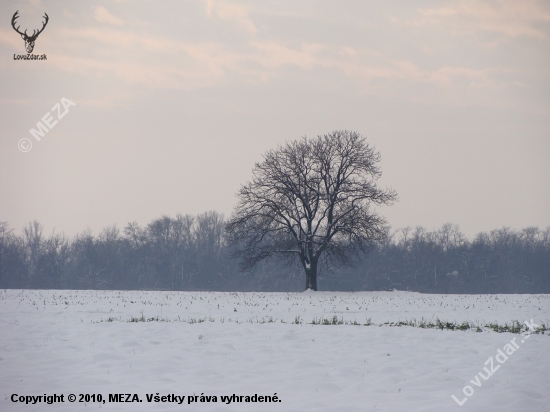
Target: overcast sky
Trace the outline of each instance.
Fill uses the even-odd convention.
[[[214,209],[229,216],[236,201],[235,193],[251,176],[251,169],[267,150],[290,140],[346,129],[360,132],[382,153],[382,185],[395,188],[401,200],[393,206],[379,209],[394,228],[422,225],[431,230],[447,222],[457,223],[468,236],[504,226],[515,228],[550,225],[550,2],[546,1],[232,1],[202,0],[176,1],[1,1],[0,6],[0,221],[7,221],[18,233],[28,221],[38,219],[47,230],[75,234],[89,227],[96,234],[112,223],[122,228],[132,220],[143,225],[162,215],[194,214]],[[30,32],[41,27],[45,11],[50,21],[36,41],[34,54],[47,54],[47,61],[14,61],[14,54],[26,54],[24,42],[9,24],[16,9],[19,13],[18,25]],[[38,142],[29,132],[49,112],[58,123]],[[75,103],[62,118],[54,107],[63,97]],[[32,150],[22,153],[17,144],[26,137],[32,144]]]

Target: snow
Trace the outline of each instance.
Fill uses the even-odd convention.
[[[533,411],[550,409],[550,336],[531,334],[527,340],[522,335],[507,333],[438,330],[409,327],[376,326],[382,323],[416,319],[508,323],[515,320],[549,324],[550,295],[429,295],[406,292],[225,293],[195,292],[0,290],[0,411],[68,411],[91,410],[120,411],[414,411]],[[476,378],[488,359],[495,356],[515,337],[519,348],[486,380]],[[64,394],[65,402],[52,405],[15,403],[10,400],[12,395],[34,396]],[[233,395],[277,396],[282,402],[260,403],[222,403],[220,396]],[[101,394],[107,403],[68,403],[67,394]],[[332,319],[333,315],[348,322],[374,322],[371,326],[308,324],[315,318]],[[146,395],[185,395],[183,404],[147,402]],[[108,403],[109,393],[137,394],[142,403]],[[217,395],[217,402],[188,402],[188,395]],[[468,385],[475,391],[461,407],[451,398],[464,399],[463,388]],[[157,321],[127,322],[143,318]],[[293,324],[298,316],[301,324]]]

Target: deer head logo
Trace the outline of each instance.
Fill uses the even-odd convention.
[[[16,20],[19,16],[17,10],[13,15],[11,23],[14,30],[19,33],[25,42],[25,46],[28,53],[32,53],[34,48],[35,41],[39,34],[43,31],[47,24],[49,20],[48,14],[44,13],[45,20],[43,23],[43,27],[39,30],[33,30],[33,34],[31,36],[27,35],[27,30],[24,32],[19,31],[19,26],[15,27]]]

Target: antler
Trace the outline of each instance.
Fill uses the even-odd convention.
[[[43,22],[43,26],[39,31],[33,30],[33,34],[30,36],[27,35],[27,31],[26,29],[24,33],[18,30],[20,26],[15,27],[16,21],[16,20],[19,16],[18,15],[18,11],[16,11],[12,18],[12,26],[16,32],[23,36],[30,39],[34,39],[43,31],[47,24],[49,20],[49,16],[45,12],[44,15],[45,21]]]
[[[46,15],[42,16],[45,18],[45,23],[44,21],[43,26],[35,35],[33,31],[33,36],[31,37],[36,37],[43,31],[47,24],[49,20],[48,14],[44,13]]]
[[[13,16],[12,18],[12,22],[11,23],[14,30],[18,33],[23,36],[26,36],[26,30],[25,33],[22,33],[22,32],[18,30],[20,26],[16,27],[15,28],[16,20],[19,16],[18,15],[18,11],[16,11]]]

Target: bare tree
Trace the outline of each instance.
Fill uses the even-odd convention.
[[[383,240],[387,234],[387,222],[372,209],[373,205],[390,205],[398,198],[393,189],[381,189],[375,184],[382,174],[378,166],[380,154],[366,143],[366,139],[357,133],[348,131],[336,131],[313,139],[306,138],[288,143],[266,153],[262,162],[255,165],[252,180],[241,188],[238,194],[239,202],[227,226],[230,241],[236,246],[236,256],[241,257],[241,268],[250,268],[263,259],[282,254],[294,259],[298,258],[306,274],[306,289],[317,290],[317,273],[320,256],[345,265],[349,264],[376,243]]]
[[[27,250],[28,272],[29,281],[32,282],[37,274],[37,269],[40,256],[43,251],[44,239],[42,234],[43,230],[43,226],[36,220],[28,223],[23,230],[25,241],[25,245]]]

